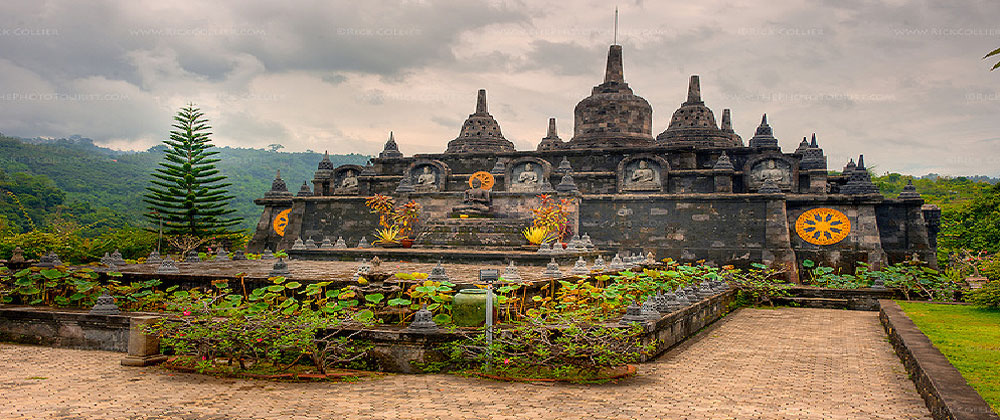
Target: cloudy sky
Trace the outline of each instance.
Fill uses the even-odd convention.
[[[606,1],[553,2],[545,0],[263,1],[86,1],[4,0],[0,8],[0,133],[24,137],[81,135],[118,149],[146,149],[166,137],[173,113],[185,103],[197,103],[212,121],[217,145],[260,147],[279,142],[288,149],[377,154],[391,129],[405,154],[441,152],[458,133],[462,122],[474,110],[476,89],[487,88],[491,112],[518,149],[533,149],[545,132],[548,117],[556,117],[562,139],[572,137],[573,107],[601,80],[608,46],[612,41],[613,4]],[[625,80],[653,106],[654,135],[665,129],[674,110],[685,98],[688,75],[701,75],[703,98],[719,119],[723,108],[732,108],[735,128],[747,141],[765,111],[784,149],[792,151],[803,136],[816,132],[835,169],[860,152],[881,172],[1000,175],[1000,70],[991,73],[983,55],[1000,46],[1000,0],[885,0],[767,1],[758,6],[735,0],[673,1],[622,1],[618,40],[624,47]]]

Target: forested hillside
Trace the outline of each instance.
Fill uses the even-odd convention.
[[[68,217],[82,225],[93,224],[93,229],[144,224],[141,214],[146,207],[141,198],[151,173],[162,159],[164,146],[158,146],[143,152],[130,153],[97,147],[87,139],[75,138],[52,141],[24,140],[0,135],[0,214],[9,228],[17,232],[30,230],[30,222],[9,192],[15,195],[36,225],[43,228],[57,213]],[[218,147],[219,169],[232,184],[230,191],[236,198],[231,202],[237,216],[243,219],[240,229],[251,229],[260,215],[260,209],[251,200],[261,197],[269,188],[276,171],[280,169],[291,190],[295,193],[303,180],[310,180],[322,155],[314,152],[275,152],[266,150]],[[364,164],[369,157],[357,154],[329,156],[334,164]]]

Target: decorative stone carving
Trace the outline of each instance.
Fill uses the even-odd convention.
[[[235,251],[233,255],[233,261],[245,261],[247,260],[246,255],[244,251]]]
[[[224,248],[220,246],[216,254],[216,260],[219,261],[226,261],[230,260],[229,254]]]
[[[93,308],[88,313],[92,315],[116,315],[120,314],[120,309],[116,306],[114,298],[105,291],[97,300]]]
[[[146,259],[146,264],[158,264],[162,262],[162,258],[160,254],[155,250],[154,249]]]
[[[268,274],[269,277],[275,277],[279,276],[288,277],[290,276],[290,272],[285,261],[280,257],[273,265],[271,269]]]
[[[265,248],[264,252],[261,255],[261,260],[270,260],[275,259],[273,253],[269,248]]]
[[[633,323],[644,323],[649,320],[648,316],[644,315],[642,307],[633,303],[626,308],[626,312],[624,316],[620,319],[620,324],[625,325]]]
[[[791,168],[788,163],[783,160],[777,159],[764,159],[756,162],[750,167],[749,184],[751,190],[757,190],[769,182],[773,182],[782,190],[787,191],[792,189],[793,184]]]
[[[300,236],[298,239],[297,237],[291,248],[291,250],[303,250],[307,249],[306,246],[302,240]]]
[[[540,190],[540,176],[531,162],[525,163],[521,170],[517,174],[517,178],[511,189],[513,192],[536,191]]]
[[[364,168],[357,165],[343,165],[333,171],[334,189],[334,194],[339,195],[356,195],[360,193],[359,176]]]
[[[517,268],[512,260],[509,265],[505,268],[502,277],[504,281],[513,282],[520,282],[524,279],[519,275]]]
[[[660,192],[664,191],[665,173],[669,166],[667,162],[662,158],[658,156],[649,154],[643,154],[624,159],[618,164],[618,179],[619,191],[624,192],[639,192],[643,191],[654,192]]]
[[[334,246],[334,249],[347,249],[347,247],[346,242],[342,236],[338,236],[338,238]]]
[[[591,269],[594,271],[598,272],[602,272],[607,270],[607,267],[604,259],[600,256],[598,256],[595,260],[595,261]]]
[[[559,278],[563,277],[563,274],[560,270],[557,262],[552,257],[551,261],[547,264],[546,269],[543,273],[543,276],[550,278]]]
[[[437,325],[433,320],[433,314],[423,305],[420,310],[415,313],[413,320],[407,328],[407,331],[412,332],[419,332],[424,333],[435,332],[439,329]]]
[[[427,280],[434,281],[442,282],[446,281],[450,281],[450,278],[447,274],[445,269],[440,261],[439,261],[436,266],[432,268],[431,273],[428,275]]]
[[[334,246],[329,237],[328,236],[324,236],[319,248],[322,249],[332,249]]]
[[[367,241],[366,236],[363,236],[360,240],[357,246],[357,248],[369,248],[370,246],[369,242]]]
[[[305,243],[305,247],[308,249],[315,249],[317,248],[317,244],[315,242],[312,238],[308,238]]]
[[[555,188],[556,191],[563,193],[574,193],[580,191],[576,185],[573,177],[571,172],[566,172],[562,177],[560,182]]]
[[[433,170],[431,166],[423,166],[416,180],[415,189],[419,191],[433,191],[437,189],[437,174]]]
[[[626,269],[626,266],[623,261],[620,255],[616,253],[615,257],[612,260],[609,267],[611,271],[622,271]]]
[[[184,260],[183,262],[188,263],[197,263],[201,261],[197,250],[191,250],[185,255]]]
[[[570,273],[572,275],[588,275],[591,271],[587,268],[587,264],[582,255],[576,262]]]
[[[447,180],[451,172],[444,163],[437,160],[423,159],[419,159],[411,164],[405,173],[411,178],[410,180],[416,192],[429,192],[444,191]]]

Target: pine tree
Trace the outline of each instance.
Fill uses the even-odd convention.
[[[211,151],[210,135],[208,121],[200,110],[192,104],[181,109],[174,118],[170,139],[163,142],[168,146],[165,152],[164,160],[152,175],[152,186],[147,188],[143,201],[149,204],[150,213],[144,215],[156,225],[162,222],[165,233],[189,235],[202,237],[232,233],[229,228],[240,223],[239,219],[228,217],[236,211],[228,207],[229,202],[233,197],[225,189],[232,183],[225,183],[226,176],[220,175],[214,164],[220,160],[212,157],[218,151]]]

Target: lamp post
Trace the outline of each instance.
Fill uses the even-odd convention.
[[[485,283],[487,292],[486,301],[486,318],[485,323],[487,346],[487,356],[486,361],[488,371],[491,366],[491,349],[493,341],[493,294],[492,290],[494,282],[498,281],[500,274],[498,269],[480,269],[480,282]]]

